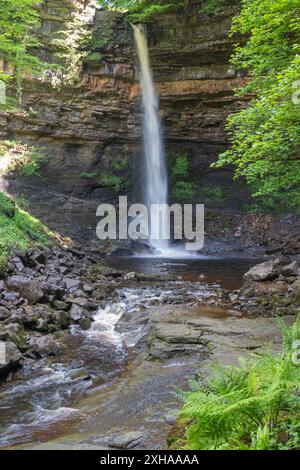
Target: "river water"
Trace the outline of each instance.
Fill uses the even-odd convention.
[[[66,334],[62,341],[59,355],[38,361],[29,361],[14,376],[12,380],[1,386],[0,393],[0,447],[17,446],[41,442],[69,433],[71,428],[78,429],[80,423],[93,413],[85,403],[90,396],[100,406],[104,390],[113,386],[132,366],[133,359],[147,347],[143,339],[147,332],[147,310],[154,306],[169,305],[189,305],[200,300],[204,301],[218,295],[221,286],[225,288],[234,289],[240,286],[243,274],[253,262],[239,259],[227,261],[215,259],[166,260],[160,259],[125,258],[123,259],[110,259],[108,264],[128,272],[137,272],[151,274],[159,273],[175,277],[173,281],[162,284],[161,281],[155,282],[155,277],[148,283],[120,286],[116,295],[99,307],[92,330],[85,332],[76,327]],[[122,410],[122,401],[118,406]]]

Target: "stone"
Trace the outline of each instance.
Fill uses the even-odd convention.
[[[76,279],[66,278],[65,281],[66,288],[70,291],[74,291],[79,288],[79,287],[81,283],[79,279]]]
[[[21,353],[13,342],[9,341],[0,341],[0,376],[2,377],[6,375],[10,372],[16,369],[20,364],[22,357]]]
[[[273,260],[272,260],[256,265],[249,270],[244,276],[245,281],[267,281],[276,279],[279,275],[280,271],[280,267],[279,267],[277,262]]]
[[[70,317],[70,313],[62,310],[61,311],[57,311],[53,313],[54,320],[57,325],[63,329],[67,329],[70,324],[71,319]]]
[[[71,319],[75,322],[77,322],[85,317],[85,311],[79,306],[75,304],[73,304],[71,308],[70,313]]]
[[[4,299],[5,301],[13,303],[15,305],[17,305],[19,303],[20,299],[20,294],[17,292],[5,292],[4,295]]]
[[[31,266],[36,267],[40,265],[45,265],[47,261],[46,255],[41,251],[32,251],[28,256],[29,262]]]
[[[109,443],[109,447],[117,449],[132,449],[136,447],[143,442],[142,441],[142,440],[144,436],[144,432],[134,431],[129,431],[131,432],[127,432],[120,435],[114,439]]]
[[[32,305],[36,304],[39,301],[44,297],[44,293],[39,283],[35,280],[31,278],[20,275],[16,275],[9,278],[6,282],[7,287],[10,289],[20,293],[20,295],[28,301]]]
[[[13,264],[14,264],[16,269],[18,272],[22,272],[24,269],[25,268],[23,263],[19,257],[16,257],[12,259]]]
[[[157,338],[168,343],[173,344],[201,344],[201,339],[202,333],[200,329],[191,325],[179,324],[173,324],[167,323],[165,324],[158,324],[154,333]]]
[[[281,274],[286,277],[293,277],[300,276],[300,267],[298,262],[296,261],[293,262],[283,267],[281,271]]]

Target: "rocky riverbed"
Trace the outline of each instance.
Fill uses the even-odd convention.
[[[299,279],[298,264],[289,258],[278,258],[250,269],[253,262],[233,259],[225,261],[208,260],[103,259],[102,248],[92,244],[84,248],[67,243],[42,250],[33,250],[13,257],[6,272],[2,274],[0,308],[0,343],[7,362],[1,364],[1,396],[0,446],[47,448],[125,448],[166,449],[167,436],[175,419],[179,403],[174,393],[176,387],[186,387],[189,379],[199,372],[203,373],[211,360],[222,362],[236,362],[239,355],[260,351],[268,342],[275,349],[281,344],[275,315],[284,315],[287,322],[291,323],[299,306]],[[245,283],[241,278],[246,270]]]

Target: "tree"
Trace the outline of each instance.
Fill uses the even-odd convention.
[[[14,68],[16,76],[21,76],[27,71],[34,73],[40,73],[43,68],[43,62],[34,55],[34,50],[40,45],[36,34],[36,30],[40,22],[40,16],[37,8],[40,0],[0,0],[0,58],[10,64]],[[10,78],[11,74],[4,71],[0,72],[0,78],[6,80]]]
[[[220,167],[230,164],[235,164],[237,177],[245,177],[252,191],[253,196],[277,207],[299,207],[300,199],[300,83],[300,23],[299,18],[300,0],[243,0],[240,14],[234,20],[230,35],[239,34],[247,38],[246,43],[237,45],[231,62],[235,68],[249,73],[250,77],[245,87],[237,93],[243,95],[249,93],[254,96],[249,107],[229,117],[227,126],[231,147],[228,151],[220,155],[218,162],[212,166]]]

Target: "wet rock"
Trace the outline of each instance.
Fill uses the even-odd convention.
[[[22,354],[14,343],[10,341],[0,341],[0,377],[4,376],[18,367],[22,358]]]
[[[279,276],[280,272],[280,268],[279,263],[275,260],[271,260],[257,265],[250,269],[244,276],[245,280],[250,281],[262,281],[273,280]]]
[[[144,433],[139,431],[135,432],[136,431],[130,431],[132,432],[127,432],[118,436],[109,443],[109,447],[117,449],[132,449],[136,447],[141,444],[144,436]]]
[[[31,304],[35,304],[44,297],[44,293],[39,284],[36,280],[20,275],[16,275],[9,278],[6,282],[8,288],[16,292],[17,292]]]

